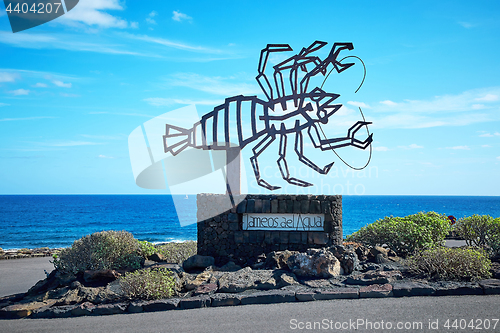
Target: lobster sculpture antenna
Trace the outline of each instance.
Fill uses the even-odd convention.
[[[313,186],[313,184],[291,176],[286,158],[286,150],[288,137],[293,134],[295,138],[294,150],[300,162],[321,174],[328,174],[334,162],[321,167],[317,165],[305,156],[303,138],[308,135],[316,149],[334,151],[338,148],[350,146],[366,150],[371,144],[374,136],[368,132],[369,123],[364,119],[353,124],[348,130],[345,137],[327,138],[320,125],[328,123],[330,117],[343,106],[333,102],[341,95],[326,92],[320,87],[315,87],[308,92],[310,79],[319,74],[328,76],[333,70],[340,73],[350,68],[355,63],[343,63],[337,59],[341,51],[353,49],[353,43],[335,43],[327,57],[322,59],[311,54],[325,46],[326,42],[316,41],[308,47],[303,49],[297,54],[273,66],[273,85],[265,73],[270,53],[293,51],[289,44],[268,44],[261,52],[256,79],[267,100],[260,99],[256,96],[237,96],[226,98],[225,103],[215,107],[212,111],[204,115],[188,129],[166,124],[166,131],[163,140],[164,152],[176,155],[189,147],[206,150],[221,150],[242,149],[252,143],[252,155],[250,159],[257,184],[269,190],[275,190],[281,187],[269,183],[262,177],[259,167],[258,158],[275,140],[279,138],[279,155],[277,162],[282,178],[290,184],[303,187]],[[359,140],[354,136],[364,126],[369,134],[365,140]],[[289,86],[287,91],[284,79],[283,71],[289,71]],[[283,114],[274,114],[277,106],[282,110]],[[299,70],[306,73],[299,82]],[[250,124],[250,130],[243,130],[243,124]],[[333,67],[327,75],[329,65]]]

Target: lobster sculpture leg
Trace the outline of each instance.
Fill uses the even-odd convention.
[[[261,178],[260,173],[258,162],[258,157],[276,138],[275,133],[272,134],[267,134],[252,150],[254,155],[250,159],[254,172],[256,179],[258,185],[268,189],[269,190],[275,190],[281,187],[270,185],[268,182]]]

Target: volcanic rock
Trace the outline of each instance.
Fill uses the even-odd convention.
[[[328,249],[340,262],[345,274],[351,274],[355,270],[359,269],[359,261],[358,256],[354,250],[341,245],[337,245],[329,248]]]
[[[200,286],[211,278],[212,274],[210,271],[206,271],[202,273],[197,275],[195,279],[191,280],[187,279],[184,285],[187,290],[191,290],[195,289]]]
[[[97,281],[102,282],[110,282],[115,280],[121,276],[121,274],[115,270],[108,269],[106,270],[88,270],[84,271],[84,273],[83,277],[85,282],[93,282]]]
[[[199,269],[204,269],[210,266],[214,265],[215,261],[214,257],[209,256],[195,255],[190,257],[183,262],[183,269],[186,271],[194,270]]]
[[[486,279],[488,280],[483,280],[479,281],[479,285],[484,289],[484,293],[488,295],[492,295],[493,294],[497,295],[500,294],[500,280],[498,279]]]
[[[262,270],[254,271],[249,266],[238,271],[225,273],[219,278],[218,283],[220,292],[224,292],[231,293],[241,292],[248,289],[255,289],[258,285],[270,280],[273,276],[273,271],[269,270]]]
[[[374,271],[356,275],[354,276],[349,276],[344,282],[345,284],[356,285],[364,285],[385,284],[390,283],[397,280],[402,280],[402,275],[400,271],[395,270],[393,271]]]
[[[266,260],[265,264],[267,268],[272,269],[284,269],[288,268],[287,262],[290,256],[291,256],[298,253],[298,251],[293,251],[285,250],[283,251],[273,251],[266,255]]]
[[[10,305],[1,309],[0,310],[0,318],[23,318],[29,316],[34,311],[38,309],[55,303],[55,300],[48,300],[40,303],[39,301],[31,302],[21,303]]]
[[[155,253],[150,256],[148,256],[148,260],[154,261],[156,262],[160,262],[165,261],[165,257],[161,254],[159,253]]]
[[[388,297],[393,295],[393,288],[391,284],[385,284],[381,285],[377,284],[373,284],[375,285],[366,286],[359,289],[359,297],[362,298],[373,298]]]
[[[207,284],[201,285],[197,287],[194,293],[194,295],[211,294],[215,293],[216,292],[218,288],[217,284],[214,283],[211,283]]]
[[[308,249],[306,253],[300,253],[290,256],[287,263],[292,272],[298,276],[324,278],[328,278],[344,274],[339,260],[329,251],[324,249]]]
[[[219,270],[221,271],[234,272],[239,270],[243,268],[242,267],[236,264],[232,261],[229,261],[229,262],[222,266]]]

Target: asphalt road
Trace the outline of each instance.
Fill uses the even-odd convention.
[[[341,300],[263,305],[253,305],[185,310],[177,310],[162,312],[117,315],[96,317],[92,316],[62,319],[40,319],[0,320],[0,332],[123,332],[221,332],[274,332],[313,331],[306,325],[316,326],[316,331],[372,332],[500,332],[500,322],[493,331],[494,319],[500,319],[500,296],[450,296],[448,297],[423,297]],[[454,319],[458,319],[457,324],[458,330],[452,327]],[[472,320],[475,325],[474,329],[467,326]],[[449,318],[450,330],[444,326]],[[489,329],[485,329],[485,322],[490,324]],[[340,328],[343,326],[347,329],[335,329],[335,325]]]
[[[55,268],[49,261],[53,257],[43,257],[41,258],[30,258],[6,260],[0,260],[0,297],[3,296],[26,292],[30,288],[40,280],[46,277],[44,270],[50,273]]]

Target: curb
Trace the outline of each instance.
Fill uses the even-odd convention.
[[[500,279],[488,279],[473,283],[463,284],[451,282],[444,282],[436,287],[419,282],[397,282],[390,284],[376,284],[369,286],[325,288],[321,289],[292,291],[283,289],[262,291],[256,290],[248,290],[244,292],[232,294],[228,293],[216,293],[212,295],[203,295],[186,298],[176,298],[146,301],[121,302],[95,305],[89,302],[73,305],[54,306],[48,305],[31,310],[21,309],[15,304],[0,309],[0,319],[39,318],[62,318],[92,315],[105,315],[162,311],[193,309],[200,308],[254,304],[271,304],[327,300],[342,299],[432,296],[467,295],[500,295]],[[12,295],[9,300],[13,300],[20,295]]]

